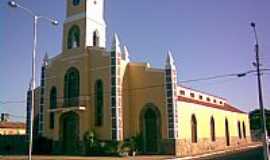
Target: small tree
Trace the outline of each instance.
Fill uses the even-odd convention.
[[[96,135],[94,131],[89,131],[85,133],[84,138],[85,147],[86,149],[86,153],[92,155],[94,154],[98,154],[100,152],[100,148],[101,148],[100,144],[96,137]]]
[[[259,109],[257,109],[255,110],[250,112],[249,114],[250,122],[250,126],[251,130],[258,130],[262,129],[261,124],[261,114]],[[266,127],[269,135],[270,132],[270,110],[265,109],[266,125]]]
[[[143,135],[142,134],[138,134],[134,137],[132,138],[135,140],[133,140],[135,143],[135,147],[137,152],[143,152],[143,144],[144,146]]]
[[[132,153],[132,154],[138,152],[142,152],[143,150],[143,139],[141,134],[139,134],[137,135],[132,137],[128,139],[126,139],[121,147],[121,149],[122,151]]]

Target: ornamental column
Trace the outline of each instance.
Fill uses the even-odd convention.
[[[177,73],[176,68],[173,57],[170,51],[169,51],[167,55],[165,69],[165,89],[166,101],[168,124],[168,138],[171,139],[178,139],[179,135],[178,134],[178,119],[177,100]]]
[[[121,91],[122,91],[120,72],[121,74],[121,52],[120,43],[117,34],[115,34],[114,37],[112,45],[111,55],[110,68],[111,72],[110,73],[111,90],[110,95],[111,93],[110,104],[111,111],[112,127],[112,140],[120,141],[123,140],[123,130],[122,101],[122,95]]]

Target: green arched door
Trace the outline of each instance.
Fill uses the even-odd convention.
[[[149,153],[152,153],[157,152],[157,148],[158,142],[157,143],[158,138],[157,133],[158,129],[157,128],[157,119],[156,115],[154,111],[150,109],[148,109],[145,113],[144,118],[145,130],[144,128],[145,134],[145,151]]]
[[[73,112],[63,114],[61,119],[62,135],[62,149],[64,154],[73,155],[78,153],[79,143],[79,118],[77,114]]]
[[[159,144],[161,133],[160,134],[161,128],[160,130],[161,125],[160,118],[160,113],[158,109],[158,108],[153,105],[146,105],[146,106],[141,113],[142,131],[144,142],[144,152],[148,154],[153,154],[158,153],[159,149]]]

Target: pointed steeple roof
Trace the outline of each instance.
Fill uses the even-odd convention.
[[[46,52],[43,59],[43,65],[46,65],[44,66],[48,65],[48,59],[49,61],[48,53]]]
[[[166,68],[170,68],[175,69],[176,67],[175,68],[175,63],[174,59],[170,50],[169,50],[167,54],[166,63]]]
[[[115,51],[117,53],[121,53],[120,43],[117,33],[114,33],[114,37],[112,43],[112,51]]]
[[[129,52],[127,47],[125,46],[124,45],[124,50],[123,59],[128,62],[130,61],[129,56]]]
[[[31,85],[32,86],[31,80],[30,80],[28,88],[28,91],[31,91],[32,89]]]

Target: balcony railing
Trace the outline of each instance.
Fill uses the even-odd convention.
[[[69,99],[62,98],[57,100],[57,108],[53,109],[50,109],[47,111],[52,112],[61,112],[76,111],[77,110],[81,111],[85,110],[86,105],[89,100],[88,101],[88,97],[84,96],[82,96],[78,97]]]
[[[76,98],[64,98],[63,108],[64,107],[70,107],[79,106],[80,102],[79,104],[79,97],[74,97]]]

